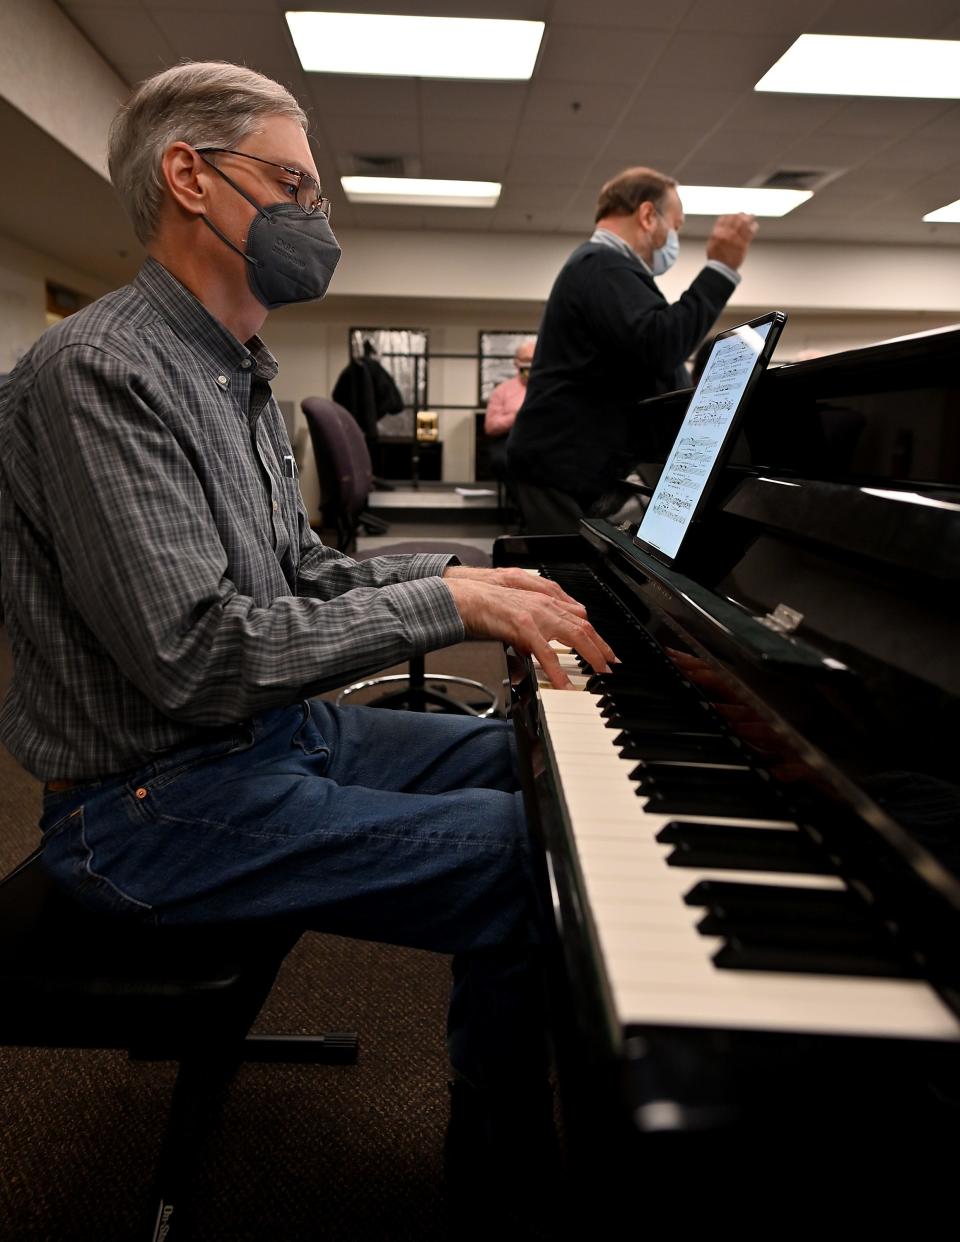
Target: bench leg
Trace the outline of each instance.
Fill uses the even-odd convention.
[[[187,1058],[180,1062],[156,1171],[154,1197],[155,1213],[152,1224],[151,1242],[171,1242],[188,1237],[187,1194],[191,1173],[209,1130],[212,1116],[221,1102],[224,1091],[239,1065],[239,1060],[226,1056],[215,1059],[204,1057]]]

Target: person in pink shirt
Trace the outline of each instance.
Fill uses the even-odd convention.
[[[501,383],[493,390],[488,403],[484,423],[484,433],[493,439],[506,436],[510,430],[526,394],[527,382],[536,344],[536,338],[530,338],[519,344],[514,357],[517,375]]]
[[[516,418],[517,413],[526,395],[526,388],[536,344],[536,337],[530,337],[517,347],[514,357],[517,375],[499,384],[492,392],[487,407],[484,420],[484,434],[494,442],[490,446],[490,460],[497,477],[502,477],[505,471],[505,448],[506,438]]]

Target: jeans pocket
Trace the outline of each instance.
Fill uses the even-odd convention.
[[[309,700],[302,702],[303,720],[292,739],[292,745],[308,755],[323,755],[328,757],[330,753],[330,748],[313,715]]]
[[[126,891],[117,877],[111,878],[102,872],[90,840],[85,816],[86,808],[82,805],[52,826],[45,835],[43,859],[45,868],[79,903],[97,913],[119,915],[151,923],[156,921],[152,905],[139,899]]]

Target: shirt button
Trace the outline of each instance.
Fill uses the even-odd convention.
[[[240,364],[241,368],[245,369],[249,369],[252,365],[252,361],[248,358],[244,358]]]
[[[219,374],[217,377],[217,383],[222,386],[226,386],[228,384],[228,380],[227,376],[223,374]]]
[[[272,507],[274,512],[278,511],[279,507],[278,503],[275,499],[272,503]]]

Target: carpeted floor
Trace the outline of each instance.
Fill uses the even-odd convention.
[[[444,1026],[450,961],[427,953],[309,934],[288,958],[255,1029],[294,1032],[356,1028],[362,1039],[357,1066],[245,1066],[234,1081],[197,1176],[195,1242],[356,1242],[427,1242],[445,1237],[440,1171],[447,1106]],[[173,1066],[130,1062],[115,1052],[0,1049],[0,1242],[136,1242],[173,1082]],[[36,844],[40,787],[0,747],[0,874],[4,874]],[[502,650],[496,644],[466,644],[432,656],[427,666],[497,684],[503,676]],[[9,678],[9,648],[0,627],[0,696]]]

